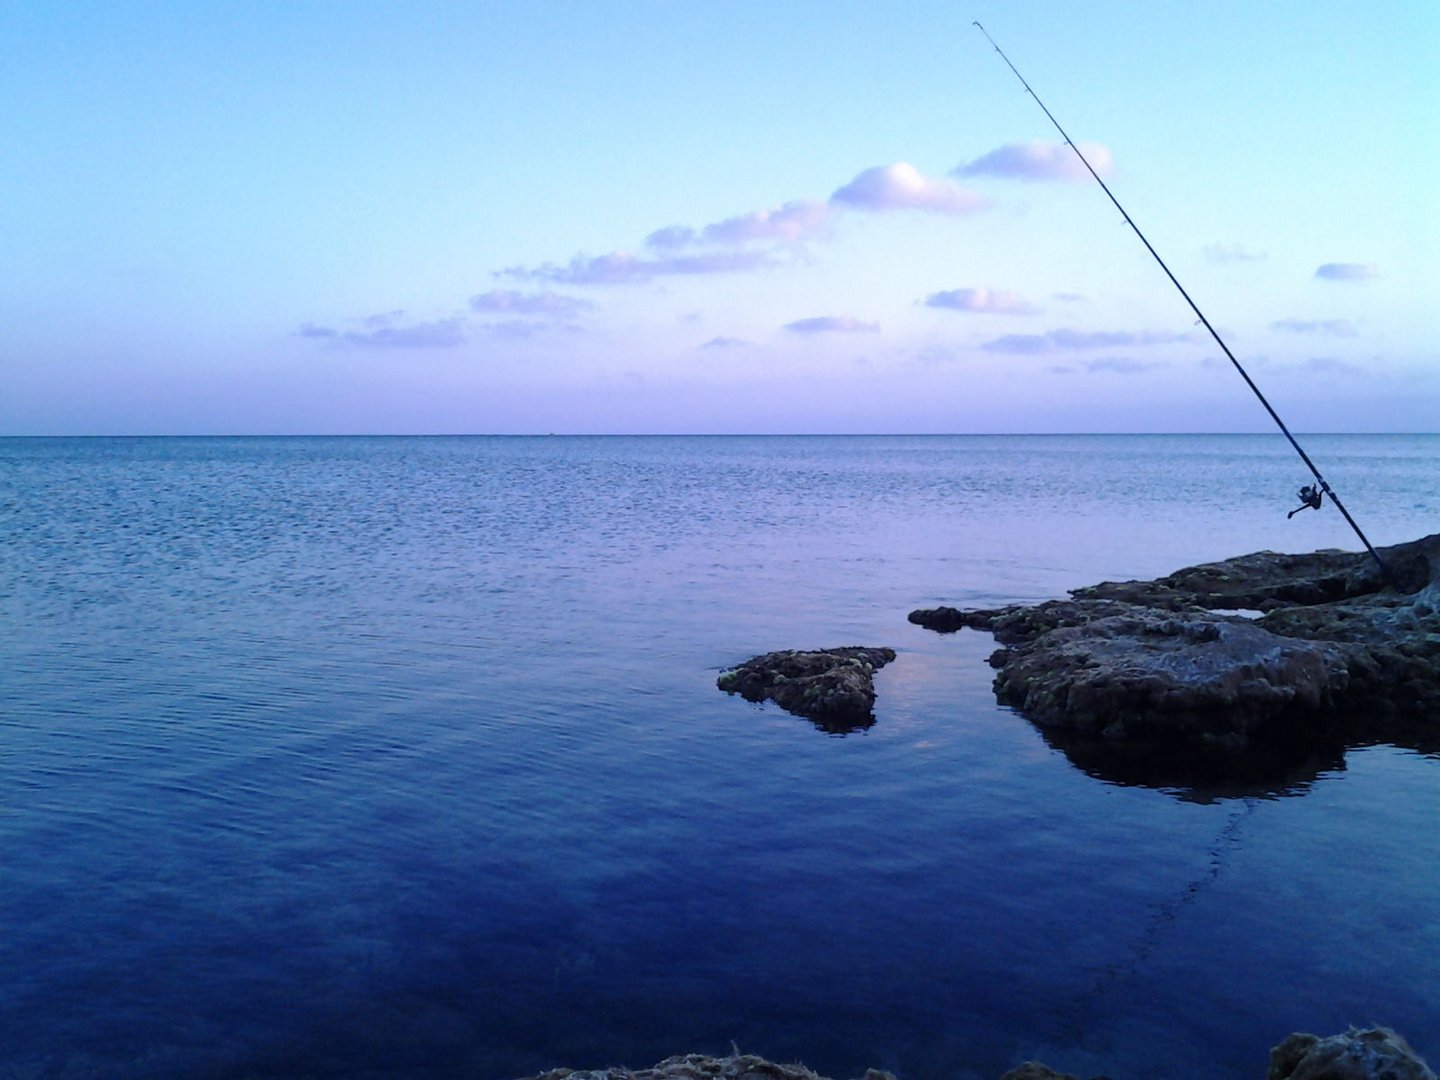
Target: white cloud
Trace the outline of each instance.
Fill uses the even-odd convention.
[[[1050,353],[1058,351],[1080,351],[1089,349],[1168,344],[1196,340],[1192,334],[1169,332],[1091,331],[1087,332],[1061,328],[1041,334],[1018,334],[1006,335],[982,344],[981,348],[993,352],[1021,355]]]
[[[953,176],[993,176],[1030,181],[1050,181],[1077,182],[1090,179],[1090,175],[1069,145],[1062,142],[1032,141],[1007,144],[953,170]],[[1101,143],[1082,142],[1075,145],[1102,178],[1113,172],[1113,153]]]
[[[654,231],[647,236],[645,240],[646,246],[661,250],[673,250],[689,246],[695,242],[697,235],[695,230],[687,226],[677,225],[671,225]]]
[[[753,347],[752,343],[738,338],[723,336],[718,336],[703,343],[699,348],[706,349],[747,349]]]
[[[879,325],[844,316],[823,316],[802,319],[786,324],[783,328],[794,333],[807,334],[834,333],[872,333],[880,331]]]
[[[1328,263],[1319,266],[1315,272],[1314,276],[1321,279],[1342,281],[1347,280],[1365,280],[1379,277],[1378,267],[1373,264],[1343,263]]]
[[[577,297],[568,296],[547,290],[539,293],[525,294],[512,290],[496,289],[470,297],[469,305],[473,311],[484,313],[502,313],[559,317],[570,316],[594,307],[593,302]]]
[[[548,264],[533,268],[513,267],[500,271],[498,275],[525,280],[542,280],[571,285],[611,285],[645,283],[659,276],[703,275],[746,271],[774,264],[774,258],[765,252],[743,251],[704,253],[648,258],[620,250],[606,255],[590,258],[577,256],[564,266]]]
[[[705,241],[718,244],[739,244],[760,240],[778,240],[793,242],[824,232],[828,224],[830,210],[825,203],[808,198],[788,202],[779,207],[740,215],[706,226],[701,235]]]
[[[759,241],[796,242],[825,233],[829,220],[829,208],[825,203],[811,199],[797,199],[771,209],[748,212],[707,225],[698,231],[687,226],[674,225],[655,230],[645,240],[646,245],[656,250],[671,251],[701,244],[736,246]]]
[[[466,340],[466,327],[463,319],[457,317],[427,322],[416,322],[405,326],[402,311],[395,311],[356,320],[368,329],[361,331],[343,331],[311,323],[303,324],[296,333],[302,337],[366,347],[397,348],[448,348],[460,345]]]
[[[924,301],[925,306],[972,313],[1027,314],[1035,310],[1032,305],[1017,293],[1003,290],[994,290],[986,288],[962,288],[930,294]]]
[[[851,182],[835,191],[830,198],[831,202],[862,210],[877,211],[912,209],[951,214],[972,213],[983,209],[989,204],[984,196],[945,179],[926,177],[910,164],[902,162],[886,166],[877,166],[862,171]]]
[[[1086,365],[1087,370],[1094,372],[1101,371],[1122,374],[1133,374],[1147,371],[1164,366],[1158,362],[1116,357],[1117,358],[1100,358],[1089,361]]]

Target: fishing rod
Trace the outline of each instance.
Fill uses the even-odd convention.
[[[1068,146],[1101,188],[1169,279],[1260,402],[1315,478],[1318,486],[1302,488],[1300,494],[1302,502],[1300,509],[1321,507],[1322,494],[1329,497],[1378,565],[1384,579],[1392,585],[1396,583],[1387,566],[1361,529],[1275,410],[1204,314],[1078,147],[1008,57],[979,22],[973,22],[1042,110]]]

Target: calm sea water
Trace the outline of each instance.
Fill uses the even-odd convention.
[[[992,1079],[1027,1056],[1084,1076],[1214,1078],[1263,1076],[1269,1047],[1287,1032],[1383,1021],[1440,1060],[1440,758],[1427,747],[1355,746],[1250,785],[1216,790],[1063,751],[991,697],[986,635],[935,636],[905,622],[912,607],[1039,599],[1106,578],[1143,577],[1250,550],[1357,546],[1333,509],[1284,518],[1306,473],[1280,437],[0,439],[0,1074],[15,1077],[514,1077],[557,1065],[648,1064],[675,1052],[749,1050],[849,1077],[873,1064],[909,1080]],[[844,738],[716,691],[716,672],[761,651],[844,644],[891,645],[900,658],[879,674],[876,725]],[[1377,545],[1440,531],[1440,436],[1309,438],[1307,448]]]

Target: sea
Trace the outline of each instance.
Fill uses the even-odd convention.
[[[912,608],[1036,602],[1097,581],[1139,578],[1254,551],[1361,547],[1331,504],[1286,518],[1311,475],[1281,435],[1121,436],[14,438],[0,440],[0,1068],[4,1078],[460,1078],[511,1080],[555,1067],[648,1066],[672,1054],[745,1052],[804,1064],[840,1080],[882,1067],[903,1080],[990,1080],[1028,1058],[1085,1078],[1261,1078],[1272,1046],[1289,1033],[1384,1023],[1440,1063],[1440,745],[1357,742],[1239,780],[1207,779],[1058,742],[992,697],[988,634],[939,635],[907,623]],[[1440,435],[1315,435],[1300,441],[1374,544],[1440,533]],[[898,658],[878,673],[874,724],[842,734],[717,690],[719,673],[759,653],[845,645],[892,646]]]

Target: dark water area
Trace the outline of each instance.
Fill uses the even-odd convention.
[[[1440,1060],[1440,757],[1423,746],[1338,746],[1295,768],[1219,789],[1057,745],[991,697],[988,635],[937,636],[905,622],[912,607],[1033,601],[1105,579],[1144,577],[1253,550],[1358,546],[1332,508],[1285,518],[1308,475],[1279,436],[1052,437],[0,439],[0,1075],[19,1077],[516,1077],[555,1066],[648,1065],[675,1052],[747,1050],[846,1077],[880,1066],[907,1080],[992,1078],[1030,1056],[1075,1074],[1188,1079],[1263,1076],[1269,1047],[1289,1032],[1385,1022]],[[894,646],[899,658],[879,673],[875,725],[843,737],[715,690],[717,672],[762,651],[847,644]],[[1305,446],[1377,545],[1440,531],[1440,436],[1319,436]]]

